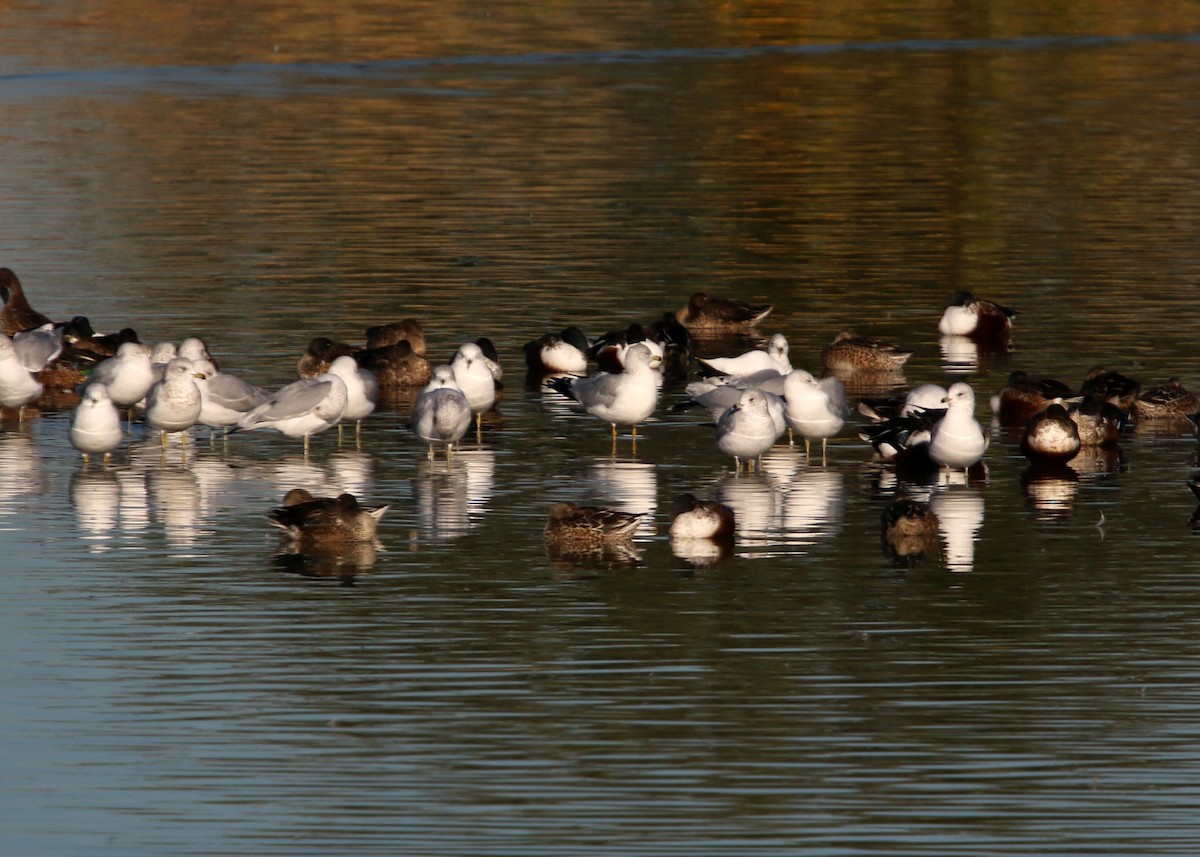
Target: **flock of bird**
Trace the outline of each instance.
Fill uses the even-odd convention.
[[[307,455],[311,436],[353,420],[357,433],[386,390],[414,390],[409,425],[433,458],[440,449],[447,456],[494,405],[503,374],[495,348],[487,338],[462,344],[448,364],[434,367],[427,358],[423,327],[415,318],[367,329],[362,348],[316,337],[297,362],[297,380],[272,393],[221,370],[203,342],[194,336],[179,344],[144,345],[132,329],[97,336],[84,316],[57,323],[32,309],[14,272],[0,267],[0,405],[23,412],[48,392],[77,394],[68,440],[83,456],[102,455],[105,466],[128,434],[136,411],[166,447],[168,435],[178,434],[183,444],[194,425],[225,433],[270,429],[302,441]],[[694,358],[695,345],[709,339],[752,335],[774,308],[696,294],[681,308],[645,328],[637,323],[590,341],[575,327],[539,337],[524,346],[526,367],[538,386],[559,392],[611,427],[614,451],[621,426],[636,431],[657,409],[664,368],[671,365],[686,376],[695,365],[700,371],[676,409],[701,408],[713,417],[717,449],[734,460],[735,470],[753,469],[784,434],[804,440],[806,457],[841,431],[850,415],[845,383],[898,374],[911,353],[881,340],[844,331],[822,350],[823,378],[791,365],[786,337],[775,333],[763,348],[725,357]],[[1087,446],[1111,446],[1128,426],[1138,421],[1187,417],[1200,424],[1200,402],[1175,379],[1143,394],[1137,381],[1099,367],[1075,390],[1060,382],[1013,372],[991,403],[1002,425],[1023,427],[1021,450],[1036,466],[1061,467]],[[857,409],[868,421],[859,434],[909,482],[919,482],[942,469],[970,470],[981,463],[990,435],[975,417],[975,391],[965,382],[944,387],[923,383],[897,399],[861,399]],[[293,545],[370,541],[387,506],[363,506],[354,496],[314,497],[301,487],[290,492],[268,518]],[[562,555],[597,552],[620,557],[643,515],[563,502],[554,505],[543,535],[549,552]],[[939,322],[939,334],[985,349],[1007,350],[1015,311],[960,291],[952,297]],[[882,533],[897,558],[923,554],[938,530],[930,506],[901,490],[882,515]],[[735,527],[731,508],[685,493],[672,506],[671,539],[732,540]],[[593,361],[601,371],[586,375]]]

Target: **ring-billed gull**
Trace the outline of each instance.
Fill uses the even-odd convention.
[[[167,433],[184,432],[197,422],[201,408],[201,394],[195,380],[201,375],[195,369],[191,360],[178,356],[167,365],[163,379],[152,386],[146,396],[145,418],[148,425],[159,430],[161,444],[165,449]]]
[[[110,398],[104,385],[94,383],[86,385],[79,405],[72,411],[69,440],[72,446],[81,453],[86,465],[90,454],[102,454],[105,466],[110,461],[112,451],[120,445],[124,436],[120,412]]]
[[[232,374],[221,372],[207,359],[198,359],[193,364],[197,374],[196,383],[200,391],[202,402],[197,424],[213,428],[229,428],[235,425],[250,411],[268,400],[269,394],[264,390]]]
[[[745,332],[767,317],[773,310],[773,304],[751,304],[747,302],[710,297],[704,293],[698,292],[692,295],[687,304],[676,313],[677,321],[693,332],[712,333],[732,333]]]
[[[765,393],[756,389],[750,389],[742,392],[737,404],[726,411],[717,423],[716,434],[717,445],[722,452],[735,458],[735,469],[740,470],[744,459],[753,470],[753,463],[774,444],[780,435],[769,411]]]
[[[733,537],[735,529],[735,520],[734,511],[728,506],[714,501],[700,500],[690,493],[677,496],[672,505],[671,522],[669,533],[671,539],[717,539]]]
[[[186,358],[195,362],[201,360],[207,361],[217,368],[220,366],[210,352],[203,340],[194,336],[189,336],[180,343],[177,350],[178,356]]]
[[[18,410],[18,421],[22,421],[25,407],[43,393],[43,386],[29,370],[25,368],[13,345],[12,340],[6,335],[0,334],[0,405]]]
[[[587,412],[609,423],[612,427],[612,434],[615,442],[618,425],[630,425],[635,439],[637,425],[649,417],[657,405],[659,376],[654,367],[661,362],[644,344],[637,344],[627,351],[624,371],[620,373],[601,373],[588,377],[559,377],[550,379],[547,384],[562,394],[579,401]]]
[[[298,380],[280,389],[265,402],[248,412],[231,431],[273,429],[288,437],[302,437],[306,456],[309,450],[311,435],[324,431],[337,423],[345,410],[348,396],[346,386],[340,377],[326,373],[315,378]]]
[[[940,334],[950,336],[964,336],[985,344],[1006,345],[1011,331],[1012,320],[1018,312],[990,301],[977,298],[967,291],[959,291],[952,296],[939,322],[938,329]]]
[[[692,398],[674,406],[674,410],[684,410],[694,405],[705,408],[714,420],[718,420],[725,411],[737,404],[743,392],[749,389],[760,389],[766,398],[769,412],[780,435],[788,428],[785,419],[786,404],[781,396],[784,377],[772,372],[741,378],[726,376],[693,382],[685,388]],[[714,381],[724,381],[727,383],[711,383]],[[776,389],[780,392],[771,392]]]
[[[96,365],[88,379],[88,383],[99,383],[106,387],[109,397],[117,407],[128,409],[145,398],[156,378],[151,358],[143,345],[133,342],[125,342],[120,345],[115,356],[102,361]]]
[[[964,382],[957,382],[949,388],[945,401],[947,408],[946,414],[933,425],[928,452],[930,458],[937,464],[954,469],[968,469],[981,459],[988,446],[989,438],[974,416],[975,398],[973,389]]]
[[[840,380],[833,376],[817,380],[809,371],[797,368],[784,378],[785,419],[789,429],[804,437],[806,459],[810,454],[810,442],[816,438],[822,441],[822,461],[825,459],[827,439],[837,434],[844,424],[848,411],[844,389]]]
[[[48,323],[38,328],[14,334],[12,339],[13,346],[26,369],[35,373],[42,370],[62,353],[64,326]]]
[[[3,301],[3,307],[0,311],[0,332],[10,336],[16,333],[32,329],[51,322],[49,318],[32,308],[25,295],[20,281],[11,269],[4,267],[0,269],[0,297]]]
[[[471,409],[466,397],[456,383],[453,370],[448,366],[439,366],[434,371],[431,381],[416,398],[411,411],[410,426],[413,432],[429,446],[428,453],[429,459],[433,460],[435,446],[441,445],[446,448],[448,459],[454,445],[466,434],[472,419]]]
[[[292,489],[284,498],[283,505],[272,510],[268,516],[269,523],[281,530],[281,537],[300,545],[369,542],[375,539],[379,520],[388,509],[388,505],[362,505],[353,494],[344,493],[335,498],[325,497],[315,498],[303,489]]]
[[[788,357],[789,347],[786,337],[781,334],[774,334],[768,341],[766,350],[753,350],[734,357],[713,358],[701,359],[699,362],[713,372],[724,375],[745,376],[767,370],[773,370],[783,375],[793,370]]]
[[[589,347],[588,341],[582,332],[576,327],[571,326],[556,334],[546,334],[525,344],[524,351],[527,366],[532,373],[541,372],[551,374],[579,374],[587,371],[588,360],[586,353]]]
[[[482,414],[493,407],[495,400],[495,380],[486,358],[480,346],[472,341],[461,345],[450,364],[457,384],[465,396],[476,419],[477,433],[481,428]]]
[[[1062,464],[1074,458],[1079,452],[1081,445],[1078,427],[1062,404],[1056,402],[1051,404],[1043,411],[1035,415],[1030,419],[1022,436],[1020,447],[1023,454],[1034,463],[1049,465]]]
[[[361,421],[375,410],[378,397],[378,383],[373,373],[359,366],[354,357],[342,355],[338,357],[330,364],[329,373],[341,377],[347,389],[347,403],[341,419],[354,421],[356,436],[361,434]],[[342,425],[339,421],[339,441],[342,436]]]

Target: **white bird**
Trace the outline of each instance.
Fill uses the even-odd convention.
[[[105,466],[109,463],[112,451],[119,446],[124,436],[120,412],[110,398],[106,386],[96,383],[90,383],[85,387],[80,404],[72,412],[69,439],[72,446],[80,452],[86,465],[90,454],[102,454]]]
[[[629,349],[625,358],[625,370],[620,373],[600,373],[586,378],[570,377],[551,378],[547,384],[561,393],[578,401],[588,413],[610,423],[615,442],[618,425],[631,425],[636,439],[636,427],[653,413],[657,405],[659,376],[654,368],[661,363],[643,343]]]
[[[184,432],[197,422],[201,408],[201,394],[195,380],[202,374],[195,371],[192,361],[178,356],[167,365],[163,379],[152,386],[146,396],[146,409],[145,418],[148,425],[159,430],[161,444],[165,449],[167,433]]]
[[[717,423],[716,434],[718,449],[735,458],[735,468],[740,470],[742,459],[754,461],[772,447],[782,432],[777,430],[768,408],[766,396],[761,390],[751,389],[742,392],[739,403],[725,411]]]
[[[246,413],[231,431],[274,429],[288,437],[303,437],[305,455],[309,451],[310,436],[328,429],[339,421],[347,406],[348,394],[345,382],[336,375],[325,373],[314,378],[298,380],[280,389],[265,402]]]
[[[168,342],[159,342],[150,348],[150,360],[156,380],[161,380],[167,365],[171,360],[180,355],[174,343]],[[148,346],[142,345],[143,350]]]
[[[177,352],[177,356],[186,358],[192,360],[194,363],[200,360],[205,360],[211,363],[214,367],[217,365],[202,339],[193,336],[185,338],[178,347]]]
[[[482,414],[491,409],[495,401],[495,379],[482,349],[474,341],[461,345],[450,364],[453,371],[457,385],[465,396],[476,419],[477,432],[481,429]]]
[[[143,400],[156,380],[151,358],[142,344],[127,342],[120,345],[115,356],[98,363],[91,373],[87,383],[98,383],[104,385],[112,402],[119,408],[129,408]]]
[[[64,327],[48,323],[37,328],[14,334],[12,338],[13,347],[25,368],[31,372],[39,372],[60,355],[63,347],[62,343]]]
[[[341,378],[347,389],[347,403],[341,420],[354,420],[356,436],[361,434],[361,421],[375,410],[379,393],[379,386],[375,375],[367,369],[360,367],[353,356],[343,355],[334,359],[329,368],[328,372]],[[339,442],[342,437],[342,425],[339,421]]]
[[[768,410],[780,435],[788,428],[785,419],[786,404],[782,397],[744,379],[735,380],[732,376],[722,376],[722,380],[729,379],[731,383],[710,384],[705,381],[693,382],[687,385],[686,390],[692,397],[685,402],[675,406],[678,409],[685,409],[693,404],[705,408],[714,420],[718,420],[724,412],[738,403],[743,392],[749,389],[758,389],[764,393],[768,406]],[[773,377],[782,381],[783,376],[771,372]],[[778,386],[782,392],[782,382]]]
[[[192,362],[197,374],[196,383],[201,395],[201,409],[197,424],[213,428],[228,428],[237,424],[249,411],[267,401],[269,395],[265,390],[231,374],[220,372],[210,360],[202,358]]]
[[[810,454],[810,442],[815,439],[822,440],[822,461],[825,459],[827,439],[837,434],[844,424],[848,411],[843,383],[833,375],[818,381],[808,370],[796,369],[789,373],[784,379],[784,397],[786,401],[785,417],[789,430],[798,433],[804,438],[806,459]]]
[[[949,389],[943,401],[947,406],[947,412],[933,427],[928,452],[931,459],[938,464],[948,468],[967,469],[979,461],[988,447],[989,439],[974,415],[975,396],[971,387],[963,382],[955,382]]]
[[[472,417],[470,404],[455,380],[455,373],[450,366],[435,367],[432,378],[415,400],[411,412],[410,427],[417,436],[429,446],[428,457],[433,460],[435,446],[440,445],[446,448],[448,458],[454,445],[465,435],[470,426]]]
[[[788,355],[789,347],[787,340],[782,334],[775,334],[769,340],[765,351],[753,350],[734,357],[702,359],[698,361],[719,374],[745,376],[765,370],[773,370],[781,374],[786,374],[792,370]]]
[[[25,406],[39,397],[43,391],[43,386],[23,364],[10,338],[6,335],[0,333],[0,405],[18,410],[18,421],[22,420]]]

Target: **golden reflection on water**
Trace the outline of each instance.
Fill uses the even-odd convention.
[[[284,384],[312,335],[359,341],[368,324],[423,317],[436,361],[483,333],[494,337],[512,379],[496,421],[453,461],[429,465],[405,427],[405,401],[368,419],[360,448],[323,437],[308,460],[275,438],[239,438],[218,447],[135,449],[111,471],[79,472],[55,411],[0,434],[0,529],[6,552],[53,570],[53,592],[12,574],[11,633],[39,643],[37,668],[16,671],[12,703],[53,773],[96,771],[115,842],[145,836],[150,789],[172,830],[227,830],[227,851],[320,824],[324,836],[389,851],[401,840],[487,850],[503,817],[515,852],[567,853],[628,830],[613,851],[738,849],[774,824],[790,854],[801,826],[813,848],[891,849],[897,812],[913,854],[944,846],[948,818],[986,853],[1016,853],[1033,841],[1129,845],[1132,831],[1186,830],[1197,763],[1187,744],[1195,665],[1191,438],[1136,434],[1112,457],[1072,464],[1072,477],[1032,481],[1011,437],[994,437],[986,478],[932,488],[941,542],[919,564],[896,571],[878,551],[878,513],[895,485],[848,428],[823,467],[779,446],[757,474],[734,476],[712,448],[711,429],[662,409],[631,455],[611,456],[605,427],[518,379],[522,343],[575,322],[590,333],[656,318],[697,290],[778,304],[763,334],[786,332],[797,365],[813,366],[834,333],[847,327],[912,346],[908,384],[969,377],[983,401],[1013,367],[1071,379],[1104,362],[1156,384],[1175,374],[1200,387],[1194,339],[1198,164],[1194,43],[1005,45],[991,40],[1033,34],[1195,32],[1195,5],[1037,4],[1027,8],[808,3],[595,5],[322,5],[5,7],[0,22],[21,51],[1,58],[6,256],[38,308],[58,318],[84,312],[106,330],[130,323],[150,341],[201,333],[234,371],[268,387]],[[736,546],[675,550],[651,519],[630,554],[586,563],[547,556],[539,538],[549,500],[581,493],[655,513],[681,489],[719,498],[738,512]],[[261,515],[297,484],[395,502],[377,548],[311,561],[280,555]],[[940,351],[935,322],[949,294],[963,287],[1020,309],[1011,352]],[[976,38],[982,43],[817,52],[702,53],[710,47]],[[1102,791],[1138,798],[1115,820],[1093,810]],[[355,577],[352,591],[274,573]],[[60,539],[30,531],[35,513]],[[481,61],[388,63],[473,55]],[[1065,806],[1066,826],[1038,808]],[[622,49],[676,50],[624,59]]]

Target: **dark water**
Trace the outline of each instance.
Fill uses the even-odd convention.
[[[967,2],[867,9],[684,4],[548,5],[243,4],[219,8],[14,4],[0,11],[9,46],[0,60],[0,236],[35,306],[54,318],[86,313],[100,329],[132,325],[150,342],[200,334],[227,368],[268,387],[285,383],[312,335],[359,341],[365,326],[414,314],[424,319],[436,359],[484,333],[500,347],[507,388],[479,443],[430,466],[397,404],[368,419],[360,448],[321,434],[306,461],[296,443],[266,434],[164,455],[140,434],[111,470],[80,470],[62,410],[0,425],[0,563],[4,565],[2,851],[13,854],[1195,854],[1200,847],[1199,566],[1190,524],[1197,441],[1182,431],[1136,432],[1121,443],[1121,462],[1077,461],[1065,479],[1031,480],[1013,433],[994,428],[986,479],[933,492],[946,529],[938,555],[901,569],[881,553],[877,525],[894,479],[847,426],[822,467],[779,445],[760,474],[736,476],[696,417],[666,410],[681,394],[674,380],[634,452],[626,436],[613,457],[606,427],[522,382],[521,344],[572,322],[591,334],[677,309],[694,290],[777,304],[762,332],[788,335],[794,364],[818,369],[820,348],[846,326],[913,347],[906,383],[968,379],[985,400],[1015,367],[1076,383],[1099,362],[1157,384],[1174,375],[1199,387],[1200,11],[1184,3],[1000,11]],[[263,515],[295,485],[393,504],[354,580],[302,576],[276,549]],[[546,558],[540,535],[550,503],[561,498],[650,512],[634,568],[571,569]],[[1012,353],[965,368],[940,351],[935,324],[950,293],[964,287],[1020,309]],[[670,499],[682,490],[723,498],[740,516],[734,556],[699,568],[674,555],[665,535]]]

